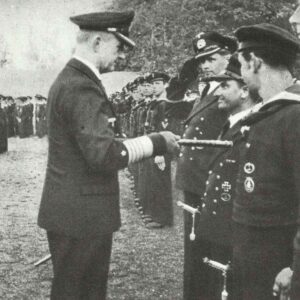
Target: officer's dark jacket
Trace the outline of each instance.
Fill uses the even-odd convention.
[[[208,147],[183,147],[182,151],[178,160],[176,179],[176,184],[179,189],[195,193],[202,196],[205,186],[205,182],[207,178],[212,153],[212,149]],[[191,139],[216,139],[220,133],[221,129],[227,118],[227,113],[218,109],[217,97],[212,92],[206,96],[201,101],[196,102],[190,114],[185,122],[185,131],[182,138]]]
[[[102,84],[95,74],[87,66],[75,59],[71,59],[58,76],[50,90],[48,99],[47,108],[48,134],[49,142],[47,170],[38,219],[38,224],[48,231],[53,231],[75,237],[95,236],[105,233],[110,233],[118,229],[120,225],[119,204],[119,190],[117,170],[127,166],[128,154],[124,145],[120,142],[115,141],[113,131],[110,127],[109,119],[115,116]]]
[[[205,192],[202,199],[201,215],[199,215],[199,222],[196,230],[197,232],[197,237],[200,236],[216,244],[228,246],[231,246],[232,242],[232,209],[235,190],[235,185],[239,161],[239,148],[243,142],[240,131],[241,125],[240,126],[241,120],[232,127],[224,131],[220,139],[234,141],[234,148],[221,148],[215,150],[215,154],[212,160],[206,185]],[[229,121],[225,125],[229,125]]]
[[[265,227],[291,225],[296,225],[298,211],[297,210],[300,198],[300,85],[294,85],[282,93],[277,95],[276,100],[268,102],[257,112],[244,121],[242,125],[246,142],[245,147],[240,150],[240,162],[236,186],[236,196],[234,200],[233,213],[233,220],[239,223],[252,226]]]

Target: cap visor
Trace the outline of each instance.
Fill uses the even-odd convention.
[[[123,42],[127,45],[132,48],[136,47],[136,43],[135,42],[124,35],[118,32],[114,32],[115,35]]]
[[[195,59],[201,58],[207,56],[211,55],[219,51],[221,48],[218,47],[218,48],[208,51],[205,51],[201,53],[195,55]]]

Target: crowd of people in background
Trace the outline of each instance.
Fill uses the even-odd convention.
[[[28,96],[24,96],[16,97],[0,95],[0,153],[5,153],[8,149],[8,138],[13,137],[26,138],[35,134],[40,138],[46,135],[47,128],[46,121],[46,108],[47,98],[37,93],[34,97]]]
[[[169,75],[161,72],[154,72],[137,77],[133,82],[129,82],[122,90],[111,95],[110,99],[116,113],[117,135],[121,138],[133,138],[149,134],[155,132],[166,131],[171,131],[179,135],[183,133],[183,122],[192,108],[196,97],[190,97],[188,92],[185,98],[181,100],[172,100],[169,96],[171,91],[169,85],[171,79]],[[131,174],[134,185],[135,203],[141,215],[146,227],[150,229],[157,229],[166,226],[172,226],[173,222],[171,170],[171,164],[173,157],[168,154],[147,159],[129,166],[129,170]]]

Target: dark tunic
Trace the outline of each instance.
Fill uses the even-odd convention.
[[[210,163],[214,152],[211,148],[205,147],[183,147],[182,151],[178,160],[176,176],[176,186],[184,191],[185,198],[184,201],[188,204],[195,207],[201,204],[201,198],[204,192],[206,179],[207,180]],[[217,97],[211,93],[199,101],[195,102],[194,106],[191,112],[185,122],[185,130],[182,138],[195,139],[217,139],[227,118],[227,114],[219,110],[217,106]],[[199,283],[206,279],[205,274],[199,272],[199,267],[202,263],[202,256],[199,250],[199,245],[196,241],[191,243],[189,236],[191,225],[191,217],[189,213],[184,213],[185,232],[184,249],[184,300],[199,299]]]
[[[197,215],[198,220],[196,230],[196,235],[199,251],[204,259],[205,257],[223,264],[229,264],[232,260],[232,201],[234,197],[235,183],[237,174],[239,153],[238,149],[243,141],[240,136],[240,122],[236,123],[232,128],[229,128],[229,121],[225,125],[221,139],[224,140],[234,140],[236,145],[232,148],[219,148],[214,149],[215,154],[212,160],[208,178],[206,182],[206,188],[202,200],[201,215]],[[201,278],[203,278],[202,282],[199,282],[199,295],[208,299],[220,299],[223,288],[223,279],[221,272],[214,269],[203,263],[199,265],[199,270],[202,274]],[[229,299],[233,299],[232,279],[232,275],[229,270],[227,281],[227,290],[230,296]]]
[[[41,138],[46,135],[47,130],[46,111],[46,104],[44,103],[37,103],[36,106],[36,135],[40,138]]]
[[[144,204],[144,213],[151,216],[154,221],[160,223],[160,224],[169,226],[173,224],[172,192],[171,183],[171,156],[167,154],[163,156],[165,161],[165,170],[160,170],[154,160],[154,158],[150,158],[145,161],[144,175],[146,180],[145,185],[146,193],[144,194],[145,198],[143,202]],[[162,100],[154,100],[148,107],[146,120],[145,123],[145,129],[147,134],[164,130],[168,130],[168,121],[165,117],[165,111],[166,101]]]
[[[233,262],[236,285],[240,290],[239,299],[251,299],[264,300],[273,299],[272,288],[276,275],[284,268],[292,265],[292,244],[296,226],[297,216],[297,210],[300,198],[300,86],[296,85],[291,87],[285,92],[278,95],[277,99],[264,105],[261,109],[246,120],[243,125],[246,142],[244,147],[240,151],[240,162],[236,186],[236,195],[234,199],[233,212],[234,227],[233,234]]]
[[[7,152],[8,148],[8,139],[7,134],[8,130],[7,125],[7,117],[3,109],[0,106],[0,153],[2,153]]]

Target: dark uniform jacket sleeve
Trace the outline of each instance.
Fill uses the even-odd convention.
[[[127,164],[128,160],[126,148],[122,143],[114,140],[114,133],[109,122],[109,117],[115,118],[108,101],[98,88],[87,82],[83,87],[81,83],[80,89],[76,87],[67,90],[64,99],[68,99],[62,104],[62,108],[66,117],[66,121],[81,151],[83,156],[90,167],[95,170],[109,171],[124,168]]]

